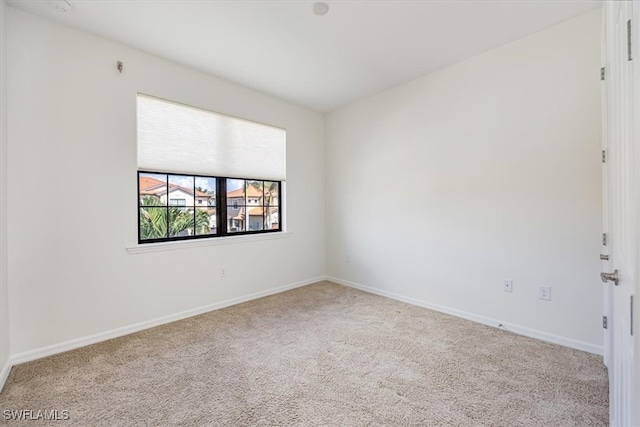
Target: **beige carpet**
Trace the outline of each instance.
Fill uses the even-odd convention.
[[[0,421],[8,425],[46,425],[45,421],[5,422],[3,411],[24,409],[69,411],[70,421],[56,421],[50,425],[109,426],[303,425],[346,426],[388,425],[393,426],[574,426],[607,425],[608,391],[606,371],[600,357],[524,337],[330,283],[323,282],[15,367],[0,397]]]

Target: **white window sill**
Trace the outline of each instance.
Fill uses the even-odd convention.
[[[132,255],[152,252],[167,251],[191,248],[224,245],[277,239],[288,238],[292,236],[293,232],[288,231],[286,232],[268,233],[251,235],[229,236],[212,238],[154,243],[130,245],[126,247],[128,254]]]

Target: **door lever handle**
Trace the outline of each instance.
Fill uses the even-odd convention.
[[[604,260],[602,261],[607,260],[608,262],[609,258],[609,255],[604,254],[600,254],[600,260]]]
[[[612,273],[601,273],[601,279],[603,283],[607,283],[607,281],[612,281],[617,287],[619,278],[618,277],[618,271],[617,269]]]

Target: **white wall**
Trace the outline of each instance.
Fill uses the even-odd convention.
[[[599,64],[600,11],[596,11],[341,109],[327,116],[326,180],[327,268],[330,276],[478,317],[488,318],[572,340],[597,348],[601,346],[602,286],[598,281],[601,222],[600,140],[601,136]],[[536,299],[539,285],[552,286],[552,302]],[[513,294],[502,291],[503,279],[514,279]]]
[[[7,117],[6,74],[6,27],[5,23],[6,5],[4,0],[0,0],[0,389],[4,381],[4,376],[9,372],[2,369],[9,369],[10,341],[8,296],[7,265]]]
[[[8,147],[9,155],[8,222],[10,315],[12,355],[18,355],[52,345],[293,283],[324,275],[324,117],[315,113],[121,45],[16,10],[8,6]],[[287,129],[287,190],[286,223],[293,234],[290,238],[130,255],[124,246],[136,243],[136,92],[140,92]],[[77,197],[58,198],[58,187]],[[116,60],[124,61],[124,73],[117,73]],[[219,278],[219,268],[226,268],[227,278]]]

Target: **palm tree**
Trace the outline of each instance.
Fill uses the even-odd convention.
[[[265,199],[264,201],[265,217],[266,221],[265,228],[269,229],[272,227],[274,212],[273,214],[271,210],[273,205],[277,205],[274,199],[279,196],[279,186],[278,182],[268,181],[264,183],[264,195]]]
[[[210,216],[206,209],[197,209],[195,212],[195,218],[194,231],[196,235],[202,235],[210,233]]]
[[[182,236],[193,234],[208,234],[209,230],[209,214],[204,210],[195,210],[192,208],[182,208],[171,206],[161,206],[158,198],[154,196],[145,196],[142,200],[140,211],[140,239],[143,240]]]

